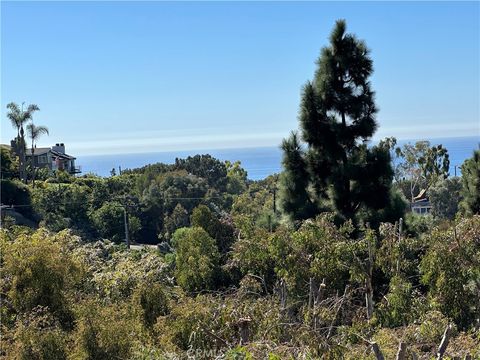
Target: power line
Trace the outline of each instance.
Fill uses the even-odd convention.
[[[208,197],[163,197],[160,199],[165,200],[202,200],[217,199],[221,199],[225,197],[221,196],[210,196]],[[0,204],[4,207],[10,208],[15,207],[33,207],[36,205],[30,204]],[[51,204],[61,205],[66,204],[73,204],[73,202],[48,202]],[[123,205],[118,206],[123,208]]]

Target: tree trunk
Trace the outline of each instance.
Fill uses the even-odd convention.
[[[368,256],[369,254],[368,267],[365,282],[366,291],[365,296],[366,304],[367,318],[370,322],[371,317],[372,318],[374,306],[373,301],[373,288],[372,284],[373,270],[373,260],[372,245],[369,241],[368,246]]]
[[[19,155],[19,169],[20,177],[23,183],[27,183],[26,168],[26,156],[25,152],[26,150],[26,146],[23,127],[20,130],[20,135],[17,139],[17,144]]]

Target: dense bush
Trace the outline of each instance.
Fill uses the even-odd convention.
[[[199,227],[194,227],[190,228],[182,228],[177,230],[173,236],[172,242],[176,251],[175,267],[175,273],[178,284],[188,291],[199,291],[203,289],[210,289],[214,287],[216,278],[218,275],[218,266],[219,256],[218,249],[215,242],[205,230]]]
[[[13,310],[18,313],[28,313],[38,306],[46,307],[61,323],[67,327],[71,325],[72,317],[69,300],[77,284],[82,280],[83,272],[82,264],[72,257],[67,248],[68,239],[71,235],[65,231],[52,236],[45,230],[40,230],[33,234],[24,234],[17,236],[13,241],[2,233],[2,252],[3,256],[2,277],[7,280],[7,296],[12,305]]]
[[[52,317],[47,308],[38,306],[26,315],[20,316],[16,323],[14,336],[16,341],[13,345],[12,353],[16,354],[16,359],[27,360],[64,360],[68,359],[67,333],[63,331],[56,320]]]
[[[77,359],[102,359],[106,360],[123,359],[128,359],[132,353],[135,342],[141,339],[142,334],[140,323],[136,322],[131,312],[127,306],[116,304],[110,304],[106,307],[97,301],[88,300],[78,305],[76,312],[77,319],[75,331],[73,335],[75,346],[74,354]]]
[[[168,298],[162,285],[158,283],[154,283],[144,282],[137,287],[133,294],[133,303],[136,309],[140,309],[142,319],[144,324],[147,328],[151,328],[155,324],[158,317],[161,316],[167,315],[169,312]]]

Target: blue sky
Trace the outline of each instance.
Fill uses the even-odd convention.
[[[320,49],[325,45],[336,18],[347,19],[348,30],[366,41],[372,52],[375,71],[372,82],[376,95],[379,129],[375,137],[394,136],[402,139],[409,138],[480,135],[480,4],[476,2],[465,3],[431,2],[301,2],[176,2],[1,2],[1,142],[7,143],[16,133],[6,118],[6,103],[13,101],[39,104],[41,111],[35,115],[35,123],[49,126],[51,136],[41,139],[38,146],[64,142],[73,154],[119,153],[278,145],[283,137],[298,126],[297,118],[301,86],[313,76]]]

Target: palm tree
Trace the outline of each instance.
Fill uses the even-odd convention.
[[[36,142],[40,136],[45,134],[49,135],[49,131],[47,127],[43,126],[38,126],[34,125],[33,120],[32,123],[28,124],[27,126],[27,130],[29,137],[32,141],[31,156],[32,178],[32,182],[33,188],[35,185],[35,172],[34,151],[36,146]]]
[[[17,136],[15,140],[16,146],[16,151],[19,156],[19,167],[20,177],[24,183],[26,180],[26,154],[25,156],[26,146],[24,130],[24,126],[28,121],[32,119],[34,112],[40,110],[38,106],[34,104],[30,104],[27,108],[27,110],[23,110],[23,102],[21,107],[17,104],[12,102],[7,105],[8,112],[7,115],[11,122],[13,127],[17,128]]]

